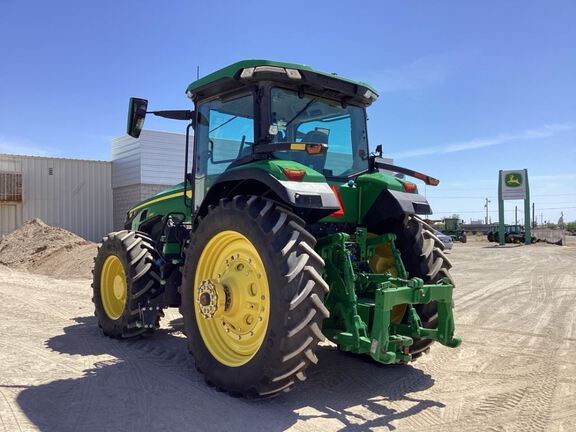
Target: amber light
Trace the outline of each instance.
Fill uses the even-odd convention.
[[[407,183],[403,183],[404,190],[407,192],[411,193],[415,193],[417,192],[417,188],[416,184],[405,182]]]
[[[284,168],[283,171],[287,178],[292,181],[302,181],[305,175],[305,171],[303,170],[297,170]]]
[[[337,217],[335,218],[343,217],[345,213],[344,206],[342,202],[338,186],[332,184],[331,188],[338,201],[340,208],[331,214],[330,213],[330,217]]]

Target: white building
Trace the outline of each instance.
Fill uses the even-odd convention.
[[[139,138],[135,139],[127,135],[113,139],[112,144],[112,172],[113,206],[114,210],[113,223],[115,230],[122,229],[128,209],[143,200],[163,190],[168,187],[184,181],[184,164],[185,134],[147,130],[143,130]],[[192,134],[190,140],[190,147],[189,166],[191,166],[192,144]]]
[[[24,221],[38,217],[50,225],[64,228],[92,241],[99,241],[101,237],[112,229],[112,207],[111,162],[0,154],[0,235],[8,233],[22,225]]]

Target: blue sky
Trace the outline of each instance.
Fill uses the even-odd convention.
[[[100,2],[0,0],[0,152],[83,158],[110,159],[110,139],[124,133],[128,97],[148,97],[152,109],[185,108],[189,106],[183,90],[195,77],[197,64],[203,75],[243,58],[267,58],[308,64],[318,69],[369,82],[380,91],[380,98],[369,110],[370,145],[381,144],[397,164],[421,170],[441,179],[439,188],[423,188],[438,217],[458,212],[465,220],[483,218],[485,197],[491,199],[490,216],[496,220],[496,189],[498,169],[528,168],[537,215],[556,223],[562,210],[566,220],[576,220],[576,5],[575,1],[498,1],[432,1],[316,2],[306,1],[276,2],[104,1]],[[148,118],[146,127],[182,132],[182,123]],[[513,219],[515,202],[506,202],[508,222]]]

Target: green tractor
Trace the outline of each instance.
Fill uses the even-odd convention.
[[[237,62],[190,84],[186,92],[196,110],[152,111],[147,113],[187,121],[183,182],[129,209],[124,229],[104,237],[95,261],[93,286],[95,313],[105,335],[117,338],[132,338],[155,331],[166,307],[180,307],[190,351],[207,382],[231,394],[257,398],[272,396],[291,389],[295,382],[304,380],[306,368],[317,362],[317,344],[327,338],[343,351],[364,355],[381,364],[407,363],[426,353],[434,340],[452,348],[461,344],[454,334],[451,264],[442,251],[443,245],[418,215],[432,212],[415,184],[379,171],[386,170],[412,176],[434,186],[438,179],[384,162],[380,145],[374,154],[369,151],[366,108],[378,98],[371,86],[314,70],[304,65],[258,60]],[[129,106],[128,134],[138,138],[147,112],[147,100],[132,98]]]
[[[444,228],[442,232],[446,235],[450,236],[454,241],[459,241],[463,243],[467,243],[467,236],[464,230],[463,225],[463,221],[458,218],[444,218]]]
[[[517,224],[515,225],[505,225],[504,229],[504,233],[505,243],[512,243],[519,244],[524,243],[525,239],[525,231],[523,226]],[[488,241],[499,243],[499,235],[498,226],[496,226],[491,228],[491,231],[487,235]],[[532,237],[532,244],[536,241],[536,237]]]

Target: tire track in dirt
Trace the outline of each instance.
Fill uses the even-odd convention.
[[[2,424],[3,429],[5,432],[22,431],[20,423],[15,413],[10,400],[6,396],[0,388],[0,420]]]
[[[486,300],[491,296],[475,291],[482,288],[479,283],[468,287],[473,289],[473,295],[467,295],[464,309],[472,312],[481,308],[489,308],[491,313],[489,321],[476,319],[463,325],[458,321],[462,319],[461,303],[457,296],[457,329],[464,333],[464,343],[460,350],[465,351],[475,346],[476,355],[482,356],[487,354],[489,349],[501,347],[501,353],[495,357],[488,356],[484,366],[478,371],[465,370],[451,372],[465,379],[467,387],[478,386],[481,390],[465,396],[467,408],[456,413],[456,418],[437,426],[430,426],[428,430],[486,430],[489,424],[493,430],[544,430],[549,423],[551,407],[558,381],[558,366],[554,360],[556,351],[566,336],[555,324],[566,320],[571,302],[564,291],[556,290],[562,285],[562,278],[552,273],[538,279],[545,280],[544,286],[536,281],[527,289],[523,289],[524,281],[532,282],[535,276],[542,272],[542,266],[531,265],[516,271],[508,272],[504,277],[509,290],[517,290],[518,300],[511,308],[501,296],[497,304]],[[502,333],[501,340],[506,341],[511,334],[518,334],[520,343],[524,344],[524,350],[511,349],[514,345],[506,342],[493,345],[491,337],[479,338],[485,331]],[[536,320],[528,319],[529,324],[517,332],[518,322],[515,314],[528,308],[535,313]],[[517,276],[525,273],[514,285],[510,285],[510,275]],[[516,412],[524,412],[523,422],[513,420]],[[515,364],[514,370],[503,370],[505,364]],[[497,323],[496,325],[476,327],[481,322]],[[543,341],[549,342],[545,349],[541,349]],[[478,397],[475,403],[472,399],[476,393]],[[459,358],[453,365],[458,368]],[[505,391],[499,390],[504,386],[509,388]],[[521,315],[526,320],[527,314]],[[551,333],[549,327],[555,328]],[[459,268],[455,262],[455,269]],[[522,261],[511,260],[518,263]]]
[[[564,322],[571,309],[570,302],[557,295],[555,289],[559,284],[560,280],[559,276],[552,274],[543,275],[538,273],[535,266],[532,271],[530,283],[532,293],[526,294],[532,303],[531,312],[536,312],[544,306],[536,321],[531,322],[533,332],[519,332],[530,338],[535,337],[539,339],[536,343],[542,348],[545,354],[538,357],[531,356],[532,362],[536,362],[537,366],[524,377],[520,376],[520,383],[525,383],[524,387],[512,391],[484,397],[475,409],[475,413],[486,421],[467,421],[463,423],[472,429],[487,424],[486,418],[490,418],[490,424],[499,423],[494,417],[509,410],[519,412],[519,421],[507,426],[520,431],[537,431],[546,429],[550,418],[551,405],[558,382],[558,372],[559,366],[556,360],[556,355],[563,337],[563,329],[553,324]],[[500,358],[499,364],[507,364],[507,358]],[[503,422],[499,426],[504,426],[509,422],[501,415]],[[510,382],[510,378],[505,373],[506,382]],[[507,356],[515,354],[507,350]],[[504,328],[501,333],[508,334]],[[500,329],[489,329],[494,332]],[[519,352],[525,357],[525,353]],[[483,372],[482,376],[488,375]]]

